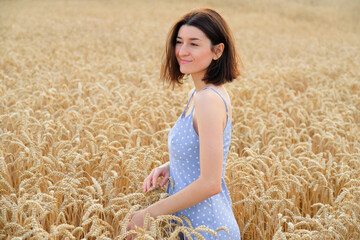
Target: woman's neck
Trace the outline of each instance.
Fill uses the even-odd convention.
[[[198,92],[204,88],[211,85],[212,84],[208,84],[202,80],[204,76],[205,75],[194,75],[193,73],[192,77],[196,91],[197,92]]]

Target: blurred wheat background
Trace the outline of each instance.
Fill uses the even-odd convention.
[[[137,0],[133,1],[8,1],[0,0],[0,239],[123,239],[126,235],[126,217],[135,210],[167,196],[163,188],[144,195],[141,188],[142,181],[153,168],[168,160],[167,134],[186,105],[187,92],[192,86],[192,81],[188,78],[182,86],[173,90],[166,87],[159,79],[160,62],[167,34],[172,24],[185,13],[196,7],[211,7],[220,12],[228,22],[235,36],[236,44],[245,66],[244,75],[226,87],[232,97],[233,113],[233,137],[228,159],[226,179],[233,203],[233,209],[244,239],[360,239],[360,2],[356,0],[292,0],[250,1],[246,0],[158,1]],[[186,219],[178,219],[178,225],[172,226],[170,215],[152,221],[150,231],[137,229],[139,239],[176,239],[177,232],[200,234],[204,231],[217,232],[210,229],[193,229],[182,226]]]

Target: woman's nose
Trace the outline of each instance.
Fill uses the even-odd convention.
[[[185,44],[182,44],[180,47],[179,52],[179,56],[185,56],[189,54],[189,52]]]

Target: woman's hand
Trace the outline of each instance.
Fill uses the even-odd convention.
[[[144,181],[143,184],[143,188],[144,192],[148,192],[151,186],[153,186],[155,189],[157,186],[158,177],[163,176],[163,178],[158,185],[163,186],[168,182],[170,174],[170,166],[169,162],[168,162],[164,164],[152,170],[152,171],[149,175]]]
[[[129,216],[130,220],[129,224],[128,224],[126,229],[127,231],[134,230],[135,230],[136,227],[139,227],[144,228],[143,223],[144,225],[144,220],[146,215],[146,211],[144,210],[138,210],[140,211],[136,211]],[[131,240],[135,238],[136,235],[134,234],[132,234],[126,237],[127,240]],[[147,228],[148,229],[150,225],[150,223],[149,222]]]

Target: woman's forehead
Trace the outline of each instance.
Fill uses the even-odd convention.
[[[181,26],[178,32],[177,38],[178,37],[182,39],[199,40],[203,40],[208,39],[204,33],[199,28],[192,26],[186,25],[182,25],[184,26]]]

